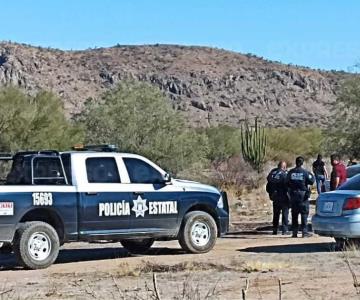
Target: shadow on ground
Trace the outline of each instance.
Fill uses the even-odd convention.
[[[334,243],[308,243],[304,244],[298,244],[278,245],[264,246],[252,247],[241,249],[236,250],[240,252],[265,253],[297,253],[295,254],[304,253],[309,253],[330,252],[334,252]]]
[[[107,247],[109,248],[98,248],[88,249],[84,248],[78,249],[64,249],[60,250],[59,255],[55,263],[55,264],[59,264],[79,262],[101,260],[105,260],[121,258],[129,257],[133,256],[127,251],[123,248]],[[10,270],[23,269],[17,265],[17,263],[14,254],[0,254],[0,270]],[[157,255],[173,255],[184,254],[185,252],[181,249],[159,248],[155,247],[151,249],[145,254],[146,256]]]

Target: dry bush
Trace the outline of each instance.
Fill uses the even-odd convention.
[[[240,271],[248,273],[259,272],[263,273],[268,272],[272,272],[278,270],[291,268],[293,266],[292,265],[286,262],[278,261],[267,262],[259,261],[250,261],[243,263],[240,267]]]
[[[239,190],[246,189],[244,190],[250,191],[259,187],[264,183],[264,178],[263,174],[259,173],[252,168],[249,164],[245,162],[241,156],[235,156],[230,158],[225,161],[213,163],[213,167],[215,171],[215,178],[219,183],[218,185],[226,189],[227,187],[235,186]]]
[[[186,280],[182,282],[182,289],[178,295],[174,297],[174,300],[204,300],[218,298],[219,293],[217,290],[217,283],[206,290],[202,294],[200,287],[199,282],[198,282],[191,277],[193,276],[188,276]]]
[[[225,271],[235,270],[234,269],[221,264],[217,264],[210,262],[201,262],[189,261],[180,263],[173,265],[153,263],[148,261],[144,261],[139,265],[133,267],[126,263],[120,264],[120,270],[116,273],[116,277],[127,277],[125,276],[137,277],[143,274],[154,273],[166,273],[187,272],[206,271],[208,270]]]

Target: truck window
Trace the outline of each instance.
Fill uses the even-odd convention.
[[[123,158],[124,162],[128,172],[131,183],[152,183],[150,184],[163,183],[164,181],[163,176],[157,170],[147,163],[139,159],[133,158]]]
[[[87,178],[89,183],[120,183],[120,179],[118,170],[115,159],[111,157],[97,157],[93,158],[87,158],[86,161]]]
[[[59,157],[35,157],[33,161],[33,178],[34,184],[42,184],[46,185],[59,184],[63,185],[67,183],[66,182],[63,171],[61,163]]]
[[[6,178],[6,184],[11,185],[30,185],[31,183],[31,165],[29,161],[25,161],[24,156],[16,156],[13,161],[11,169]]]

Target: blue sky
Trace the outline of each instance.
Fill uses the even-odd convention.
[[[62,49],[81,49],[110,46],[117,44],[148,44],[161,43],[211,46],[246,53],[252,53],[272,60],[324,69],[351,70],[354,65],[360,62],[360,1],[354,0],[341,1],[337,0],[276,0],[250,0],[246,1],[236,0],[207,0],[98,0],[10,0],[1,2],[0,39]]]

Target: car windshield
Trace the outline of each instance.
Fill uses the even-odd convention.
[[[342,185],[337,189],[341,190],[360,190],[360,174],[358,174],[349,179]]]

